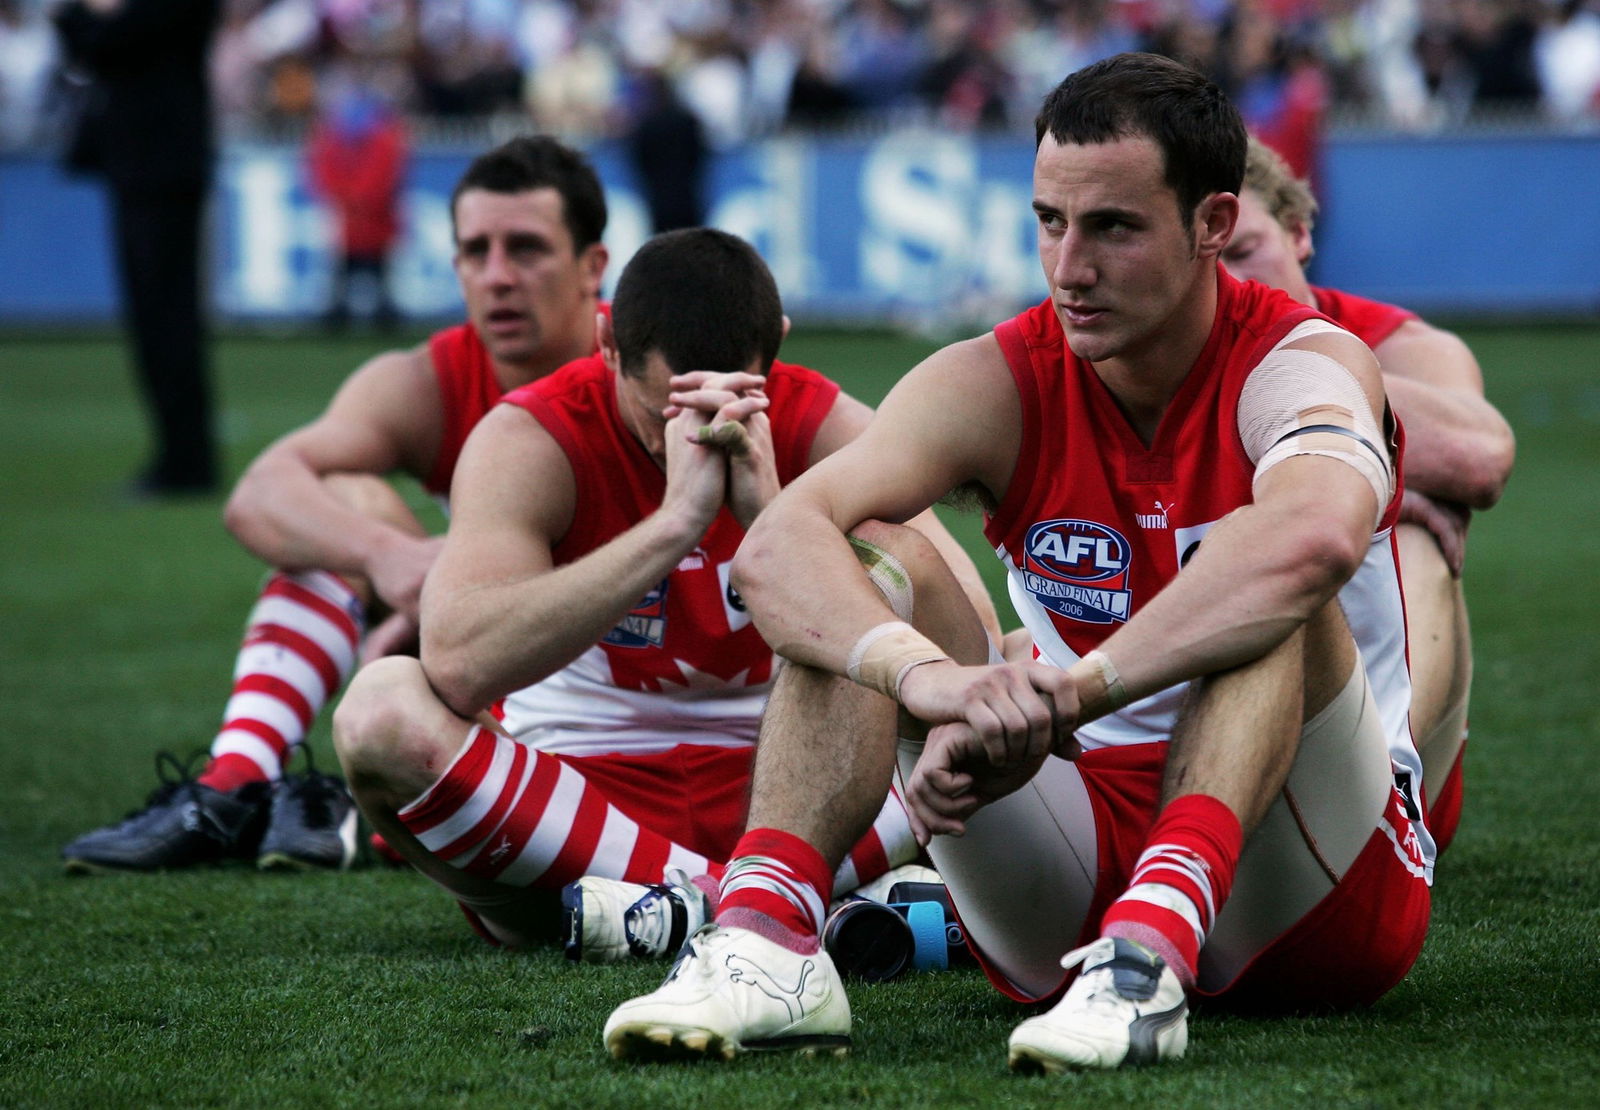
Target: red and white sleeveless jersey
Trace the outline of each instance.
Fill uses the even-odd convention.
[[[729,582],[729,567],[745,532],[725,506],[698,546],[596,645],[555,675],[506,697],[507,730],[543,750],[583,755],[664,750],[682,742],[746,746],[754,741],[774,670],[774,658]],[[665,473],[620,419],[613,376],[594,355],[507,395],[504,401],[525,408],[553,436],[570,461],[576,484],[576,509],[571,528],[552,551],[557,565],[571,563],[632,528],[660,506],[666,487]],[[786,485],[807,468],[815,434],[838,396],[839,386],[807,368],[774,362],[766,386],[778,477]]]
[[[461,324],[436,332],[429,340],[429,354],[440,391],[442,434],[434,467],[423,483],[426,490],[444,503],[448,496],[455,466],[468,436],[476,425],[501,398],[504,393],[487,350],[476,331],[470,324]],[[601,302],[597,309],[609,317],[609,302]]]
[[[1350,332],[1374,350],[1403,324],[1418,317],[1413,313],[1401,307],[1365,298],[1344,291],[1312,286],[1312,291],[1319,311]]]
[[[1049,300],[995,329],[1020,394],[1023,417],[1022,451],[1005,500],[986,522],[985,533],[1007,567],[1009,593],[1044,662],[1067,668],[1117,629],[1173,578],[1215,521],[1250,501],[1254,469],[1237,432],[1237,402],[1246,378],[1293,326],[1318,314],[1264,284],[1239,282],[1219,269],[1219,308],[1209,341],[1172,401],[1149,447],[1140,440],[1091,366],[1071,353]],[[1410,689],[1397,557],[1391,535],[1399,503],[1398,491],[1384,513],[1361,568],[1339,596],[1363,658],[1396,766],[1413,798],[1421,769],[1409,732]],[[1130,705],[1078,730],[1085,749],[1168,739],[1184,691],[1182,684]]]
[[[429,340],[429,353],[440,391],[442,432],[434,467],[423,483],[428,492],[447,499],[455,466],[468,434],[504,394],[487,351],[471,324],[461,324],[435,333]]]

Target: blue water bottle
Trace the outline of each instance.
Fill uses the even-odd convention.
[[[924,971],[945,969],[955,963],[973,963],[962,931],[943,883],[900,883],[891,888],[887,904],[857,897],[845,900],[829,916],[823,930],[823,943],[841,974],[871,981],[889,980],[909,969]]]

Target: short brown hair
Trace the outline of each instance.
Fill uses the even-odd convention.
[[[751,245],[728,232],[703,227],[659,233],[641,246],[623,269],[612,300],[612,320],[623,373],[634,378],[643,375],[648,354],[656,350],[675,374],[701,370],[724,373],[746,370],[753,359],[764,376],[770,369],[783,338],[783,312],[777,287],[768,267]]]
[[[506,195],[553,187],[562,198],[563,219],[573,241],[575,255],[601,241],[607,222],[607,209],[602,184],[587,159],[578,151],[547,135],[517,136],[473,159],[453,190],[449,203],[453,238],[456,233],[456,206],[463,192],[474,189]]]
[[[1060,144],[1099,144],[1136,136],[1152,139],[1162,150],[1164,181],[1174,191],[1184,228],[1190,227],[1195,207],[1211,193],[1238,193],[1245,159],[1246,129],[1238,112],[1218,86],[1202,74],[1181,62],[1150,53],[1124,53],[1096,62],[1067,76],[1044,100],[1035,121],[1036,147],[1047,133]]]

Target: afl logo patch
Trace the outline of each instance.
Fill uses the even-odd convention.
[[[658,585],[647,593],[640,603],[602,638],[603,643],[619,647],[636,649],[659,647],[663,644],[666,624],[666,610],[665,605],[669,579],[663,579]]]
[[[1033,524],[1026,535],[1022,574],[1024,585],[1042,606],[1062,616],[1085,623],[1106,624],[1128,620],[1132,592],[1127,589],[1132,547],[1120,533],[1099,523],[1075,519],[1057,519]]]

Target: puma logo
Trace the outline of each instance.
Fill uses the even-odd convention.
[[[802,964],[798,980],[793,987],[786,986],[777,981],[770,973],[744,956],[731,953],[726,959],[725,966],[729,969],[731,982],[748,984],[786,1006],[791,1024],[805,1015],[805,1007],[802,997],[811,974],[817,965],[809,959]]]
[[[1176,502],[1164,503],[1160,500],[1155,500],[1153,504],[1156,512],[1148,514],[1136,513],[1135,516],[1140,527],[1147,529],[1166,529],[1170,528],[1169,519],[1169,513],[1176,506]]]

